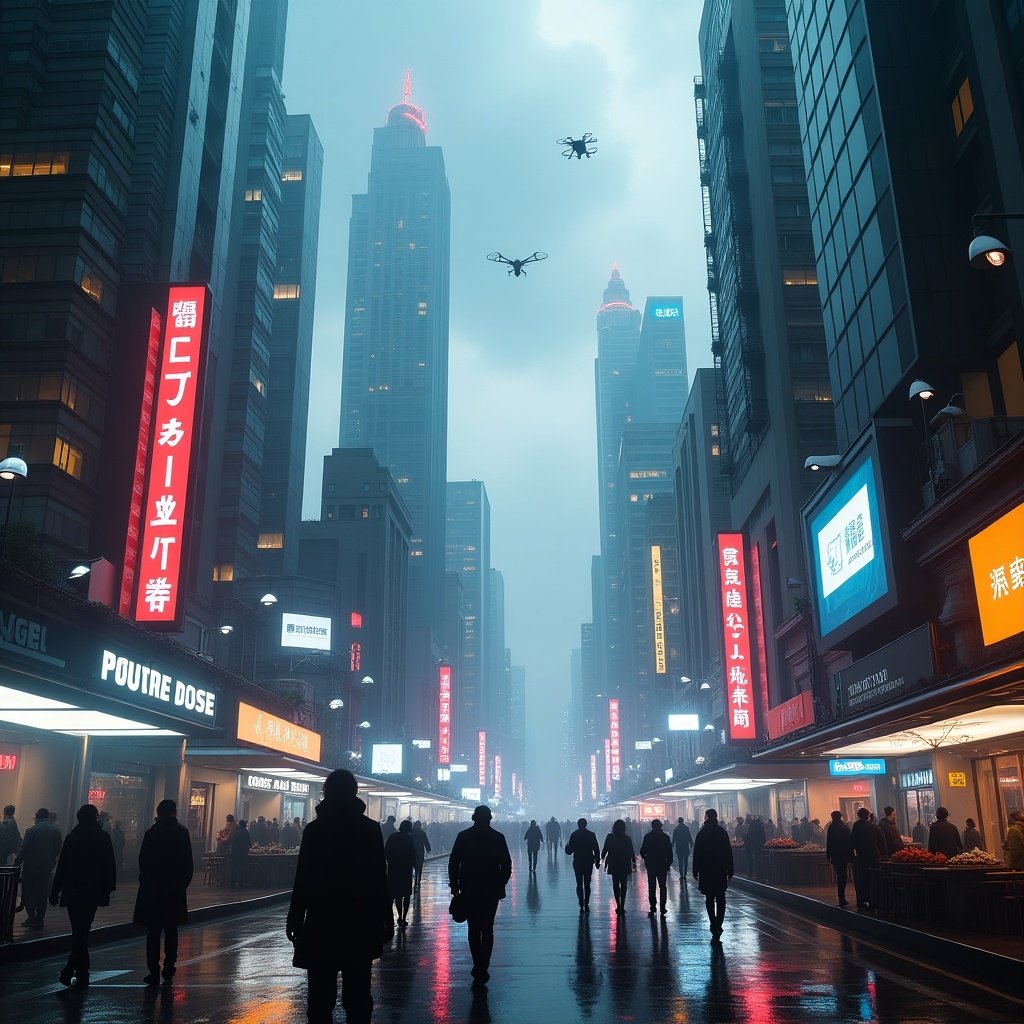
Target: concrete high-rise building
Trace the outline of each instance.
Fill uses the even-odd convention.
[[[391,472],[412,516],[407,697],[411,724],[425,728],[429,722],[435,664],[441,653],[446,502],[450,196],[441,147],[428,146],[425,112],[412,103],[408,75],[404,99],[389,109],[384,127],[375,128],[367,193],[354,196],[350,226],[340,432],[342,447],[370,447]]]
[[[491,623],[490,572],[490,506],[483,481],[447,482],[446,571],[458,573],[462,581],[464,634],[457,683],[457,700],[458,721],[455,742],[456,749],[462,751],[472,750],[478,728],[484,728],[484,708],[492,667],[490,661]]]
[[[655,296],[646,298],[639,345],[631,382],[632,392],[631,408],[632,422],[668,424],[677,425],[686,400],[687,390],[686,349],[683,315],[683,301],[681,296]]]
[[[485,689],[482,702],[482,728],[487,729],[489,749],[495,753],[502,753],[508,737],[510,698],[510,682],[509,678],[510,656],[506,647],[505,592],[504,576],[501,571],[492,568],[489,572],[489,588],[488,665]]]

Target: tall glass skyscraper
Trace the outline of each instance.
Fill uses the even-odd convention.
[[[389,109],[384,127],[375,128],[367,193],[354,196],[350,226],[340,432],[341,447],[370,447],[391,472],[412,516],[413,527],[409,581],[409,633],[407,707],[410,723],[426,725],[429,718],[433,664],[440,655],[441,616],[444,598],[450,234],[450,195],[441,148],[427,145],[426,113],[412,102],[408,75],[403,101]]]

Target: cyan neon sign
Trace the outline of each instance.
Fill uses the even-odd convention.
[[[886,775],[886,764],[884,759],[878,758],[876,759],[830,759],[829,764],[829,775],[835,777],[840,777],[862,775]]]
[[[654,309],[654,314],[656,318],[681,318],[681,310],[679,306],[670,306],[668,307],[658,307]]]

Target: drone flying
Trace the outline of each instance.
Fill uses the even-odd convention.
[[[597,152],[596,144],[597,140],[591,133],[587,132],[579,139],[574,139],[570,136],[557,140],[557,144],[566,147],[561,154],[569,160],[574,156],[579,160],[585,155],[588,159]]]
[[[490,261],[505,264],[509,266],[508,275],[510,276],[514,274],[517,277],[521,275],[525,275],[525,265],[543,260],[547,258],[547,254],[542,252],[535,252],[530,256],[522,260],[505,258],[500,252],[493,252],[485,257]]]

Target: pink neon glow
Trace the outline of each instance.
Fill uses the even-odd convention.
[[[407,103],[411,101],[411,69],[406,69],[405,78],[404,95],[404,99]]]
[[[599,313],[606,310],[618,308],[633,310],[634,308],[631,303],[620,300],[613,300],[598,307],[597,312]]]

